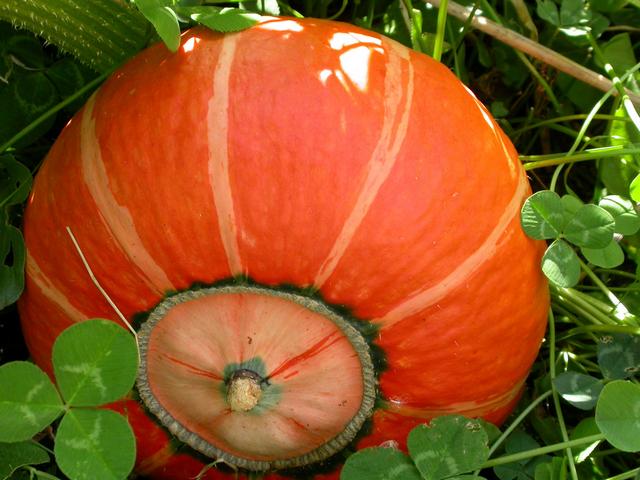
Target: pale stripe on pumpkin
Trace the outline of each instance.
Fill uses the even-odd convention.
[[[87,316],[74,307],[66,296],[59,290],[55,286],[51,280],[44,274],[35,260],[27,250],[26,265],[26,272],[31,281],[37,286],[45,297],[60,308],[69,319],[74,322],[85,320]]]
[[[81,148],[82,172],[85,183],[100,213],[106,229],[110,232],[115,242],[124,254],[138,269],[138,273],[143,281],[153,290],[160,294],[164,292],[176,289],[164,271],[149,254],[136,230],[135,223],[129,210],[118,203],[112,192],[108,175],[103,161],[99,143],[97,138],[93,110],[95,99],[95,95],[86,103],[81,122]]]
[[[322,264],[314,282],[315,287],[320,288],[333,273],[378,194],[379,190],[390,174],[396,162],[400,149],[404,142],[408,128],[414,92],[414,71],[410,59],[408,51],[394,42],[383,42],[387,49],[387,63],[385,71],[384,90],[384,118],[379,140],[367,165],[367,169],[362,187],[353,209],[347,218],[329,254]],[[408,78],[405,84],[402,78],[403,64],[407,64]]]
[[[379,323],[383,329],[388,328],[407,317],[416,314],[434,304],[464,282],[488,260],[493,258],[501,243],[507,240],[504,236],[514,220],[519,214],[522,203],[528,191],[528,185],[525,175],[521,174],[514,193],[508,204],[504,208],[503,212],[496,225],[481,245],[449,274],[435,285],[424,290],[416,293],[378,319],[374,319],[374,322]]]
[[[209,176],[214,198],[221,239],[227,258],[230,271],[235,276],[243,273],[243,269],[237,237],[237,226],[230,180],[229,175],[228,117],[229,113],[229,87],[232,63],[234,59],[238,35],[225,35],[222,40],[222,46],[214,74],[212,95],[208,105],[207,120],[209,155]]]
[[[176,452],[176,447],[174,443],[169,442],[157,451],[149,456],[140,461],[140,462],[136,467],[136,472],[141,475],[148,476],[152,476],[154,472],[165,466],[172,458]]]
[[[451,403],[443,406],[415,407],[409,406],[402,402],[396,403],[389,401],[384,401],[382,409],[406,417],[412,417],[426,419],[431,419],[439,416],[455,414],[460,414],[469,417],[479,417],[505,407],[517,397],[522,389],[525,380],[521,380],[514,385],[511,389],[506,392],[482,400],[465,402]]]

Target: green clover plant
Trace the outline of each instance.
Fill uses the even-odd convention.
[[[585,458],[603,439],[622,452],[640,452],[640,385],[624,380],[615,380],[595,388],[593,381],[577,376],[558,376],[556,382],[563,398],[583,409],[588,400],[591,410],[595,405],[595,418],[576,427],[571,438],[566,441],[542,447],[531,436],[516,428],[537,404],[549,396],[550,391],[534,402],[501,434],[494,426],[484,421],[457,415],[449,415],[434,419],[429,424],[419,425],[410,432],[407,441],[408,455],[393,446],[370,447],[356,452],[347,459],[340,478],[344,480],[477,480],[485,478],[479,475],[481,470],[492,467],[495,475],[501,480],[525,479],[546,480],[566,478],[566,466],[560,457],[552,457],[548,454],[572,448]],[[496,458],[489,457],[504,443],[504,455]],[[598,402],[593,402],[594,392]]]
[[[623,197],[615,195],[606,196],[600,200],[599,204],[583,204],[577,197],[570,195],[560,196],[553,191],[543,190],[532,195],[525,202],[521,210],[521,225],[527,235],[537,240],[552,240],[542,259],[542,270],[550,281],[558,287],[571,287],[576,285],[580,278],[581,262],[576,252],[576,248],[589,263],[604,268],[615,268],[624,262],[624,253],[618,242],[625,235],[634,235],[640,228],[640,220],[631,202]]]
[[[31,466],[49,461],[47,451],[32,439],[52,424],[56,425],[53,452],[60,470],[72,480],[125,479],[132,470],[135,460],[135,437],[128,422],[121,414],[100,407],[123,398],[131,389],[135,380],[138,362],[137,347],[133,336],[114,322],[96,319],[75,324],[60,334],[53,347],[52,360],[57,388],[40,367],[25,361],[10,362],[0,366],[0,465],[9,465],[4,469],[0,466],[0,480],[8,478],[17,469],[24,468],[34,474],[39,473]]]

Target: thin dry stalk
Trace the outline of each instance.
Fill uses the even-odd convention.
[[[585,83],[605,92],[614,90],[613,94],[618,95],[612,81],[606,77],[585,67],[562,55],[557,52],[492,21],[484,17],[475,15],[471,20],[471,26],[522,52],[527,54]],[[447,10],[450,15],[464,22],[470,17],[471,9],[449,0]],[[625,89],[627,95],[636,106],[640,106],[640,95]],[[438,8],[441,0],[423,0]]]
[[[133,334],[136,341],[136,345],[138,345],[138,338],[137,333],[135,330],[113,301],[99,282],[93,272],[81,248],[70,227],[68,225],[66,229],[79,255],[81,260],[93,283],[100,293],[114,310],[117,315]],[[139,354],[139,346],[138,348],[138,356]]]

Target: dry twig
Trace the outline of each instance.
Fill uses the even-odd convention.
[[[516,49],[525,53],[579,80],[605,92],[612,90],[617,94],[612,81],[606,77],[585,67],[562,55],[557,52],[492,21],[484,17],[475,15],[470,22],[472,27],[477,29]],[[471,12],[470,8],[465,7],[450,0],[446,9],[450,15],[466,23]],[[640,95],[626,89],[626,93],[636,106],[640,106]],[[440,5],[440,0],[423,0],[437,7]]]

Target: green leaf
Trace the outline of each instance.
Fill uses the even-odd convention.
[[[640,153],[629,154],[599,162],[599,166],[601,171],[601,176],[609,193],[616,193],[626,197],[630,195],[631,199],[637,202],[640,201],[640,192],[637,191],[640,186],[636,177],[640,164]],[[628,121],[628,117],[624,105],[620,105],[616,110],[613,116],[620,121],[612,121],[608,136],[611,146],[623,146],[633,143],[640,143],[640,133],[633,123]],[[633,79],[630,79],[629,85],[631,86]]]
[[[0,310],[17,301],[24,288],[24,272],[26,257],[25,245],[22,234],[20,230],[7,223],[7,217],[4,210],[0,208]]]
[[[626,32],[615,35],[601,46],[603,56],[606,61],[611,64],[618,75],[621,75],[631,68],[637,63],[629,33]],[[604,66],[599,63],[600,68]]]
[[[591,13],[585,4],[585,0],[562,0],[560,10],[560,24],[563,26],[574,26],[586,24],[591,18]]]
[[[496,118],[501,118],[505,117],[509,114],[509,110],[503,101],[493,101],[490,106],[490,110],[492,115]]]
[[[608,195],[599,201],[598,205],[606,210],[614,217],[615,223],[615,232],[625,235],[632,235],[638,232],[640,228],[640,218],[634,208],[633,204],[629,200],[617,195]]]
[[[205,6],[201,5],[174,5],[172,8],[178,17],[180,21],[187,22],[193,19],[194,20],[199,16],[203,16],[215,14],[222,12],[222,8],[209,5]]]
[[[624,261],[624,252],[616,241],[612,241],[606,248],[597,249],[581,248],[581,251],[587,260],[597,266],[604,268],[613,268],[621,265]]]
[[[31,74],[21,77],[19,82],[12,84],[14,87],[15,97],[22,110],[33,117],[47,110],[55,104],[58,99],[57,93],[54,86],[44,73],[38,72],[32,72]]]
[[[247,1],[239,2],[239,6],[243,9],[255,12],[264,15],[280,16],[280,10],[279,5],[277,0],[253,0],[251,1]]]
[[[30,191],[32,183],[32,176],[30,171],[26,166],[15,160],[13,156],[9,155],[2,155],[0,158],[0,207],[21,204],[26,200]]]
[[[44,51],[39,40],[32,35],[18,34],[13,36],[7,41],[6,48],[7,53],[11,54],[16,58],[20,65],[29,69],[40,69],[44,67],[45,60]]]
[[[526,459],[520,461],[494,467],[494,471],[500,480],[527,480],[532,479],[538,464],[548,462],[551,458],[545,455]],[[505,443],[505,449],[507,454],[513,454],[538,448],[539,444],[530,436],[522,431],[517,430],[510,435]]]
[[[201,14],[195,14],[191,16],[197,22],[215,31],[224,32],[234,32],[246,29],[256,24],[261,16],[254,13],[250,13],[236,9],[225,9],[219,13]]]
[[[565,461],[561,458],[557,457],[553,457],[550,461],[537,464],[534,471],[534,480],[561,480],[567,478],[566,472]]]
[[[599,429],[604,434],[607,441],[616,448],[623,451],[632,452],[640,451],[640,386],[629,382],[620,380],[611,382],[604,387],[597,405],[595,418]]]
[[[636,202],[640,202],[640,174],[636,175],[631,182],[630,187],[629,187],[631,199]]]
[[[590,0],[590,3],[593,9],[599,11],[607,13],[615,12],[621,9],[629,0]]]
[[[170,51],[176,52],[180,44],[180,28],[176,13],[164,2],[160,0],[136,0],[135,4],[144,17],[151,23],[162,40]]]
[[[4,143],[27,126],[39,116],[54,106],[59,99],[55,87],[42,72],[30,71],[17,77],[5,88],[1,88],[3,84],[0,82],[0,105],[2,105],[2,115],[0,115],[0,143]],[[55,115],[52,115],[49,120],[44,122],[30,133],[18,142],[18,146],[24,146],[29,144],[45,133],[52,125],[55,120]]]
[[[560,26],[560,19],[557,4],[552,0],[537,0],[537,7],[536,11],[539,17],[544,20],[555,26]]]
[[[55,388],[45,373],[32,363],[22,361],[6,363],[0,367],[0,442],[16,442],[28,440],[41,431],[57,418],[63,410],[63,405]]]
[[[634,166],[625,159],[621,158],[611,158],[606,161],[599,162],[599,168],[598,173],[602,181],[606,188],[608,193],[620,195],[629,196],[629,186],[636,174],[636,170]],[[611,144],[615,140],[611,137]]]
[[[82,67],[71,58],[65,57],[57,61],[46,70],[45,74],[55,87],[61,99],[65,99],[69,97],[85,86],[86,83],[94,78],[95,74]],[[87,100],[91,92],[77,98],[62,111],[71,115],[78,111]]]
[[[598,248],[604,248],[612,241],[615,228],[615,222],[613,216],[604,209],[596,205],[588,204],[581,207],[567,224],[563,232],[566,239],[576,245],[593,249]]]
[[[420,425],[414,428],[409,434],[407,442],[409,453],[424,479],[431,480],[440,480],[472,471],[479,468],[488,458],[489,452],[487,435],[480,422],[458,415],[451,415],[433,419],[429,425]]]
[[[118,413],[108,410],[95,410],[71,409],[63,418],[58,429],[54,449],[56,460],[62,472],[69,477],[75,480],[93,480],[97,479],[112,480],[124,480],[132,470],[135,462],[136,447],[134,434],[126,419]]]
[[[71,59],[67,57],[58,61],[52,65],[46,70],[45,74],[54,85],[62,98],[68,97],[84,86],[85,82],[84,76],[76,63]]]
[[[521,210],[521,224],[523,229],[528,236],[537,239],[553,239],[558,237],[561,233],[564,227],[565,220],[564,215],[564,208],[561,199],[555,192],[549,191],[540,191],[529,197],[525,202]]]
[[[500,429],[495,425],[479,417],[478,420],[485,431],[487,435],[489,445],[493,443],[500,437],[501,433]]]
[[[361,450],[350,456],[345,463],[340,476],[340,480],[422,480],[420,474],[409,458],[403,453],[393,448],[374,447]]]
[[[577,284],[580,276],[580,266],[578,258],[574,250],[567,243],[562,240],[555,240],[547,249],[542,259],[542,270],[549,280],[559,287],[571,287]]]
[[[0,480],[5,480],[20,467],[28,465],[35,465],[49,462],[49,455],[40,445],[31,441],[25,441],[16,443],[4,443],[0,442]]]
[[[137,350],[134,337],[114,322],[98,319],[81,322],[71,326],[59,336],[54,344],[52,357],[55,375],[62,396],[70,406],[98,406],[122,398],[133,386],[137,370]]]
[[[598,434],[600,431],[595,421],[595,417],[589,417],[580,421],[571,433],[570,440],[573,440]],[[591,454],[601,442],[599,441],[594,441],[592,443],[572,448],[577,463],[581,463],[588,459]]]
[[[565,217],[564,222],[565,226],[568,222],[575,214],[584,204],[580,199],[572,195],[566,194],[561,197],[562,204],[564,208],[564,215]]]
[[[598,379],[589,375],[571,371],[560,373],[554,380],[554,384],[563,399],[572,405],[582,410],[590,410],[594,408],[596,404],[598,396],[603,388],[602,382]]]
[[[518,57],[513,48],[494,43],[492,45],[492,51],[495,61],[495,66],[502,74],[504,78],[502,79],[505,84],[515,89],[521,88],[529,78],[529,72],[522,62],[518,61]]]
[[[611,334],[600,338],[597,348],[597,355],[599,367],[606,379],[623,379],[632,376],[640,371],[640,336],[627,334]]]

